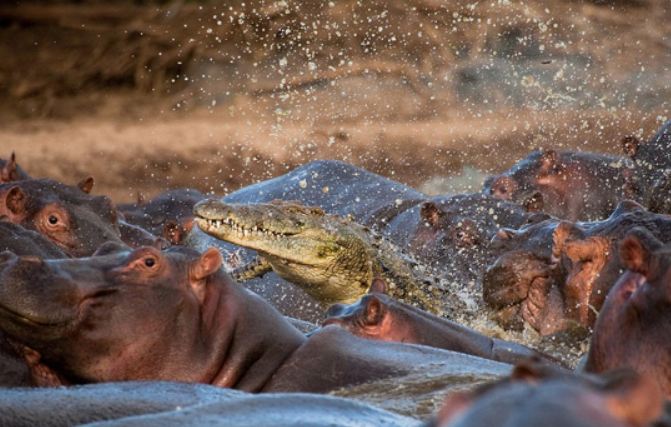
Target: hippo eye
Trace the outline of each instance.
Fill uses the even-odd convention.
[[[54,225],[58,224],[59,220],[57,216],[53,215],[49,215],[48,220],[49,224]]]
[[[154,267],[156,265],[156,261],[154,258],[150,257],[146,258],[145,258],[144,262],[145,266],[149,267],[150,268]]]

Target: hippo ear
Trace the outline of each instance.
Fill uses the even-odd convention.
[[[169,220],[164,223],[162,233],[162,238],[163,238],[173,245],[177,245],[181,244],[183,238],[185,233],[181,226],[174,220]]]
[[[375,325],[379,324],[382,319],[383,311],[382,303],[380,301],[377,297],[370,295],[365,301],[365,321],[367,325]]]
[[[92,176],[88,176],[82,180],[77,184],[81,191],[88,194],[92,191],[94,184],[94,179]]]
[[[663,246],[661,242],[646,229],[641,227],[636,227],[627,234],[620,244],[620,259],[625,268],[638,273],[645,275],[649,273],[650,262],[654,251]]]
[[[433,202],[428,201],[421,204],[420,215],[422,223],[428,223],[431,227],[436,227],[440,219],[443,215],[438,206]]]
[[[6,194],[5,199],[5,204],[8,210],[14,215],[21,215],[25,213],[26,209],[27,200],[27,196],[21,188],[17,186],[13,186]]]
[[[557,165],[558,159],[558,153],[554,150],[547,150],[542,152],[539,160],[540,162],[540,166],[542,170],[547,171],[551,170]]]
[[[1,182],[9,182],[14,181],[18,179],[17,166],[16,160],[14,151],[11,155],[9,162],[8,160],[0,173]]]
[[[627,157],[631,158],[635,157],[641,144],[640,140],[636,137],[632,135],[624,137],[621,142],[623,152]]]
[[[203,280],[215,273],[222,267],[223,261],[221,253],[215,247],[210,247],[202,254],[200,258],[196,261],[191,270],[191,278],[194,280]]]
[[[211,247],[204,252],[200,257],[192,266],[190,270],[190,278],[189,282],[193,291],[201,304],[205,303],[206,289],[206,279],[210,276],[219,271],[223,263],[222,254],[215,248]]]
[[[379,277],[375,277],[372,282],[370,287],[368,291],[370,293],[376,293],[387,294],[388,289],[387,284],[385,280]]]
[[[633,426],[646,426],[663,415],[664,397],[657,382],[646,375],[640,375],[632,371],[614,372],[604,386],[606,390],[606,406],[609,412],[617,418]]]
[[[524,201],[523,205],[527,212],[541,212],[544,208],[544,200],[542,195],[540,192],[536,192],[530,197]]]
[[[578,228],[573,223],[566,221],[561,221],[556,227],[553,233],[552,250],[552,257],[551,261],[553,264],[557,264],[561,257],[565,244],[567,240],[570,236],[578,234],[582,234]]]

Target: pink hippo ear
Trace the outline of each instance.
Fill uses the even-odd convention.
[[[646,375],[640,375],[632,371],[616,371],[613,379],[609,378],[604,386],[606,390],[606,407],[612,415],[630,425],[640,427],[647,426],[663,414],[664,397],[657,382]]]
[[[420,216],[423,223],[427,223],[432,227],[436,227],[440,219],[443,215],[438,206],[433,202],[429,201],[422,203],[420,210]]]
[[[646,276],[649,273],[650,263],[654,251],[662,247],[662,243],[658,240],[646,229],[641,227],[637,227],[628,233],[624,239],[620,244],[620,259],[625,268]]]
[[[82,180],[77,184],[81,191],[88,194],[92,191],[94,184],[94,179],[92,176],[88,176]]]
[[[377,293],[386,294],[388,290],[387,288],[387,284],[385,280],[379,277],[375,277],[372,282],[370,287],[368,291],[370,293]]]
[[[365,301],[365,321],[367,325],[375,325],[379,324],[382,319],[383,309],[382,304],[378,298],[372,295],[367,297]]]
[[[12,152],[10,159],[5,165],[0,172],[0,182],[7,182],[16,181],[18,178],[17,166],[15,154],[16,153]]]
[[[540,162],[541,169],[545,171],[549,171],[553,169],[557,165],[558,159],[558,153],[554,150],[546,150],[541,153]]]
[[[201,255],[199,259],[195,261],[190,270],[190,283],[193,290],[200,303],[203,304],[205,299],[206,283],[206,279],[218,271],[221,267],[223,263],[222,255],[216,248],[210,247]]]
[[[527,212],[533,213],[538,212],[542,212],[544,207],[544,200],[542,194],[539,192],[535,192],[534,194],[523,202],[523,206]]]
[[[5,206],[10,215],[17,216],[22,216],[26,211],[27,196],[20,187],[14,186],[6,193],[5,198]]]
[[[640,140],[636,137],[632,135],[624,137],[621,142],[623,152],[627,157],[631,158],[635,157],[641,144]]]

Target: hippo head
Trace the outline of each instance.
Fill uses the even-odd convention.
[[[589,351],[586,370],[593,372],[599,372],[619,367],[629,367],[639,372],[648,374],[657,380],[667,397],[671,397],[671,375],[668,368],[671,364],[671,344],[668,338],[671,327],[671,246],[665,246],[645,228],[634,228],[619,244],[619,256],[623,265],[627,270],[620,278],[608,294],[597,320]]]
[[[437,267],[444,271],[464,271],[467,265],[473,274],[472,280],[477,281],[482,272],[480,266],[485,265],[490,255],[489,245],[492,237],[500,227],[518,227],[526,223],[530,217],[529,212],[521,206],[481,194],[469,194],[445,197],[441,196],[422,203],[419,208],[419,221],[415,221],[416,227],[412,232],[409,245],[412,253],[423,262]],[[451,270],[449,266],[456,266]]]
[[[388,341],[405,342],[409,332],[403,324],[395,321],[394,316],[390,316],[389,309],[397,301],[381,292],[372,292],[365,295],[355,303],[349,304],[335,304],[328,309],[323,326],[332,325],[337,325],[347,330],[354,335],[364,338]]]
[[[542,151],[537,149],[528,156],[517,163],[509,170],[501,175],[489,178],[486,182],[483,191],[498,199],[517,201],[524,199],[529,195],[537,190],[539,183],[549,184],[553,176],[557,174],[557,170],[559,166],[559,154],[553,150]]]
[[[119,210],[123,213],[125,219],[132,224],[137,225],[157,236],[161,235],[170,241],[176,242],[172,235],[167,235],[166,224],[171,224],[171,230],[188,227],[193,221],[193,208],[196,203],[204,199],[206,196],[197,190],[186,188],[167,191],[159,195],[150,201],[146,201],[142,198],[138,197],[138,201],[136,204],[119,206]]]
[[[500,229],[492,240],[492,248],[501,255],[486,269],[483,282],[483,299],[491,307],[498,310],[496,318],[505,328],[520,329],[525,322],[544,335],[553,333],[568,327],[565,321],[564,306],[560,289],[566,275],[566,270],[561,260],[561,251],[558,245],[571,234],[577,234],[582,232],[568,223],[562,223],[555,219],[548,219],[516,230],[508,229]]]
[[[96,248],[108,241],[121,241],[116,211],[109,198],[102,196],[93,196],[89,195],[93,185],[93,179],[89,177],[76,186],[69,186],[49,179],[29,180],[20,181],[0,185],[0,214],[10,221],[42,234],[71,256],[86,256],[92,254]]]
[[[490,306],[499,310],[497,317],[504,327],[520,327],[525,322],[544,335],[550,334],[574,327],[589,328],[593,325],[606,295],[621,272],[621,265],[613,254],[613,239],[636,224],[652,221],[654,214],[650,214],[638,203],[631,201],[622,201],[609,218],[601,222],[587,223],[574,223],[566,221],[549,220],[517,230],[501,229],[491,244],[499,250],[500,257],[486,270],[483,285],[483,298]]]
[[[221,257],[218,251],[211,249],[202,254],[186,248],[170,249],[162,252],[153,247],[143,247],[132,251],[113,243],[107,243],[91,258],[47,260],[31,256],[18,257],[9,251],[0,254],[0,328],[21,347],[34,372],[48,373],[63,383],[79,383],[136,379],[169,379],[181,381],[206,381],[215,373],[204,369],[217,348],[224,346],[219,342],[210,349],[208,339],[203,336],[219,309],[231,313],[230,307],[221,307],[220,286],[212,285],[211,279],[220,273]]]
[[[544,426],[549,427],[640,427],[647,426],[663,414],[663,397],[659,389],[651,379],[628,370],[615,371],[601,376],[587,377],[560,371],[547,366],[539,366],[534,361],[521,363],[513,369],[511,377],[492,384],[488,384],[472,391],[451,393],[431,425],[437,427],[486,427],[494,425],[524,427]]]

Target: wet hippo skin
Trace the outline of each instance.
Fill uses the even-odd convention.
[[[403,427],[419,426],[420,422],[349,400],[334,397],[299,394],[278,394],[254,395],[207,385],[164,382],[127,382],[98,384],[51,389],[24,389],[0,390],[0,425],[25,426],[47,426],[54,427],[84,424],[112,426],[146,425],[191,425],[195,426],[210,425],[242,426],[347,425]]]
[[[132,251],[110,244],[102,247],[94,257],[70,260],[44,260],[34,257],[18,257],[8,251],[2,254],[0,268],[0,327],[12,338],[31,350],[31,369],[38,370],[53,383],[71,384],[128,380],[168,380],[203,383],[249,391],[296,391],[327,392],[337,388],[409,372],[437,363],[444,363],[460,371],[467,369],[497,377],[508,372],[510,366],[470,356],[426,347],[389,343],[376,343],[358,338],[337,327],[325,328],[308,339],[265,301],[231,281],[221,270],[221,255],[215,248],[200,254],[187,248],[173,247],[162,252],[152,247],[143,247]]]
[[[587,372],[603,372],[610,369],[627,367],[654,378],[667,398],[671,397],[671,349],[668,337],[671,330],[671,245],[665,245],[649,231],[643,228],[635,228],[619,244],[619,257],[627,270],[619,279],[607,297],[596,323],[585,367]]]
[[[617,242],[635,227],[645,227],[655,236],[663,241],[671,241],[671,216],[648,212],[644,207],[633,201],[622,201],[607,220],[575,223],[550,219],[515,230],[501,229],[491,244],[501,254],[488,268],[484,276],[483,287],[483,298],[488,305],[496,310],[499,322],[506,327],[518,330],[524,321],[545,336],[573,328],[591,328],[606,296],[621,273],[624,267],[617,254]]]
[[[628,183],[632,192],[638,200],[654,212],[671,214],[671,194],[670,190],[671,180],[671,120],[667,120],[648,142],[640,142],[637,137],[629,136],[622,139],[623,152],[634,162],[633,174],[629,176]]]
[[[515,368],[510,377],[495,383],[485,385],[471,392],[453,393],[449,395],[431,427],[535,427],[539,426],[554,427],[652,427],[654,422],[663,415],[663,397],[653,380],[628,370],[613,371],[599,376],[587,376],[555,371],[544,367],[539,370],[533,363],[523,363]]]
[[[109,198],[102,196],[93,196],[89,194],[93,185],[93,179],[89,177],[75,186],[70,186],[48,179],[32,179],[0,184],[0,214],[11,222],[41,233],[70,256],[86,256],[92,254],[99,246],[108,241],[121,242],[116,211]]]
[[[615,207],[618,202],[631,196],[627,192],[627,173],[632,166],[628,160],[624,158],[595,153],[546,150],[535,151],[498,176],[492,178],[487,181],[483,191],[495,197],[523,204],[532,203],[537,193],[543,199],[543,210],[547,213],[562,219],[573,220],[597,220],[607,217]]]
[[[20,255],[36,256],[44,258],[67,258],[66,254],[50,241],[39,233],[25,229],[19,225],[4,221],[0,221],[0,251],[11,251]],[[0,387],[33,386],[32,377],[24,360],[16,351],[0,330]]]
[[[484,358],[513,364],[530,357],[542,358],[551,363],[558,363],[557,361],[521,344],[488,337],[450,320],[439,317],[413,306],[397,301],[382,293],[374,292],[349,305],[336,304],[329,309],[324,325],[337,325],[360,337],[377,340],[418,344],[460,352]]]

